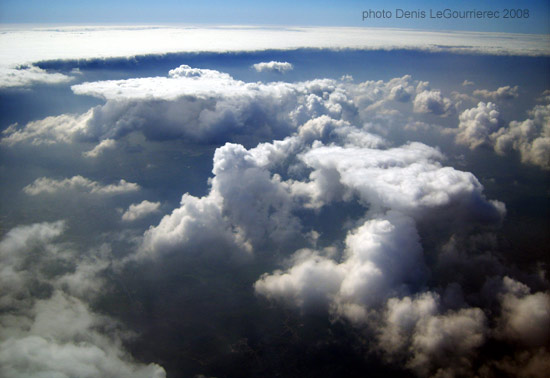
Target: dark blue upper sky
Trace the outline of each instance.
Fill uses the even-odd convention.
[[[408,1],[400,0],[391,1],[377,0],[364,1],[354,0],[319,0],[263,2],[248,0],[223,1],[219,0],[187,1],[165,0],[154,1],[148,0],[74,0],[70,1],[62,0],[41,1],[37,0],[1,0],[0,5],[0,23],[53,23],[76,24],[119,23],[182,23],[272,25],[331,26],[364,26],[409,28],[439,30],[462,30],[531,33],[550,33],[550,3],[545,0],[449,0],[445,1],[427,0]],[[464,19],[444,16],[437,19],[437,12],[446,10],[461,11],[477,10],[499,12],[498,18]],[[375,19],[371,18],[363,20],[363,11],[386,11],[385,17]],[[406,11],[418,11],[407,18],[399,9]],[[505,19],[505,9],[512,10]],[[424,12],[424,18],[416,17]]]

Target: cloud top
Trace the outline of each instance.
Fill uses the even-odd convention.
[[[293,65],[291,63],[285,62],[271,61],[269,62],[265,62],[257,63],[252,66],[257,72],[272,72],[285,73],[293,69]]]

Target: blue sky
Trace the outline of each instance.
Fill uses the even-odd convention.
[[[491,0],[474,1],[468,0],[459,1],[449,0],[445,2],[428,0],[424,1],[383,1],[379,0],[367,1],[349,0],[293,1],[261,2],[249,0],[225,1],[218,0],[194,1],[176,1],[124,0],[115,2],[106,0],[81,0],[69,1],[55,0],[46,2],[34,0],[3,0],[0,4],[0,23],[67,23],[71,24],[102,23],[180,23],[225,24],[279,25],[322,26],[364,26],[410,28],[437,30],[460,30],[535,33],[550,33],[550,6],[547,1],[533,0],[520,1],[516,0],[495,1]],[[454,10],[489,10],[502,12],[499,19],[470,20],[430,19],[430,9],[434,12],[447,8]],[[392,18],[362,21],[362,12],[369,9],[392,11]],[[427,12],[425,19],[396,19],[395,14],[396,9]],[[504,9],[528,9],[529,18],[502,19]]]

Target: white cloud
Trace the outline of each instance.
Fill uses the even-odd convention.
[[[459,115],[459,124],[456,137],[456,142],[460,144],[468,146],[471,150],[485,144],[491,144],[490,137],[491,134],[500,128],[501,123],[499,110],[495,104],[490,102],[489,103],[479,102],[477,107],[466,110]]]
[[[169,71],[168,77],[158,77],[136,78],[82,83],[71,87],[74,93],[82,95],[89,95],[108,100],[151,100],[156,99],[173,100],[186,95],[203,98],[213,95],[217,96],[221,95],[234,96],[249,94],[255,85],[247,85],[243,82],[234,79],[228,74],[213,70],[192,68],[186,65],[182,65]]]
[[[285,62],[272,61],[268,62],[265,62],[257,63],[252,66],[257,72],[272,71],[272,72],[285,73],[293,69],[293,65],[291,63]]]
[[[499,325],[499,332],[500,336],[533,347],[544,346],[549,342],[550,326],[550,297],[549,293],[539,292],[530,295],[530,290],[527,286],[516,281],[508,277],[504,277],[503,282],[503,287],[505,291],[501,296],[502,313]]]
[[[282,300],[306,309],[310,306],[324,304],[336,315],[342,316],[356,323],[364,322],[369,308],[379,306],[389,296],[407,292],[409,285],[415,286],[421,283],[424,278],[425,270],[418,236],[412,220],[396,212],[390,212],[385,217],[365,222],[362,226],[349,233],[346,239],[345,260],[338,263],[313,251],[307,253],[299,252],[293,258],[294,265],[285,272],[279,271],[264,275],[254,284],[256,292],[269,298]]]
[[[379,347],[388,354],[389,358],[406,356],[407,360],[406,366],[415,371],[421,376],[467,376],[473,374],[471,359],[475,355],[476,349],[482,345],[488,332],[485,315],[479,308],[469,308],[441,313],[440,297],[432,292],[425,292],[415,297],[393,298],[388,300],[378,338]]]
[[[430,113],[438,115],[446,115],[452,108],[452,104],[451,100],[447,98],[442,96],[440,91],[428,90],[424,90],[416,95],[414,102],[414,111],[418,113]]]
[[[44,193],[50,194],[62,191],[75,191],[85,193],[104,195],[113,195],[126,193],[136,191],[140,189],[139,185],[128,182],[122,179],[116,184],[104,185],[81,176],[74,176],[74,177],[61,180],[57,180],[45,177],[39,178],[32,183],[24,187],[23,190],[27,195],[38,195]]]
[[[413,357],[408,361],[407,366],[424,376],[436,372],[438,376],[466,376],[471,374],[472,365],[471,358],[476,355],[476,350],[484,343],[486,336],[485,314],[478,308],[467,308],[454,313],[423,318],[417,323],[411,346]]]
[[[131,204],[126,212],[122,216],[122,220],[127,221],[133,221],[147,216],[150,214],[158,212],[160,207],[160,202],[152,202],[145,200],[138,204]]]
[[[25,127],[21,128],[16,124],[12,125],[2,132],[3,136],[1,144],[13,145],[23,142],[28,142],[34,145],[49,144],[60,142],[70,143],[74,140],[75,136],[86,134],[87,123],[93,116],[93,108],[87,112],[79,116],[69,115],[64,115],[49,117],[41,120],[29,122]]]
[[[484,145],[492,147],[499,154],[503,155],[513,150],[519,151],[522,162],[539,166],[544,169],[550,169],[550,105],[536,105],[529,113],[530,118],[523,121],[511,121],[507,127],[500,117],[499,108],[493,103],[478,102],[477,107],[465,110],[459,117],[459,126],[456,131],[456,142],[474,149]]]
[[[103,151],[110,150],[116,148],[116,141],[112,139],[104,139],[97,145],[91,150],[83,153],[83,156],[91,158],[96,158],[102,154],[105,152]]]
[[[0,88],[21,87],[30,86],[37,83],[54,84],[66,83],[72,81],[73,77],[58,73],[50,73],[38,67],[32,65],[13,68],[13,67],[0,66]]]
[[[491,54],[540,55],[550,55],[548,35],[520,35],[493,33],[434,32],[375,28],[331,27],[298,27],[277,29],[256,27],[223,27],[211,28],[189,27],[105,26],[30,28],[4,27],[0,36],[0,60],[3,66],[0,70],[0,86],[27,85],[32,82],[63,82],[69,80],[67,76],[55,73],[46,73],[35,67],[17,72],[16,67],[49,60],[88,59],[126,57],[139,55],[207,51],[221,52],[232,51],[253,51],[269,49],[325,48],[384,49],[417,49],[431,51],[481,52]],[[463,44],[466,39],[469,45]]]
[[[516,150],[520,152],[521,160],[526,163],[537,165],[544,169],[550,169],[550,105],[538,105],[529,112],[530,118],[522,122],[516,121],[511,121],[508,127],[504,127],[495,132],[491,137],[494,142],[495,151],[501,155],[511,150]]]
[[[8,231],[0,243],[0,376],[9,378],[14,377],[74,376],[96,378],[107,376],[127,376],[164,378],[166,373],[163,368],[155,364],[146,365],[135,361],[122,347],[124,331],[118,323],[111,318],[93,312],[84,300],[98,294],[103,286],[103,279],[98,273],[104,271],[109,264],[101,252],[89,251],[80,255],[68,245],[56,240],[63,234],[64,222],[56,222],[21,226]]]
[[[385,150],[362,148],[344,148],[336,146],[319,147],[308,152],[303,155],[304,162],[315,171],[310,175],[314,202],[324,197],[332,198],[336,195],[322,183],[337,180],[345,187],[357,194],[365,204],[371,207],[371,211],[390,209],[398,210],[413,217],[420,217],[432,208],[456,207],[458,214],[484,214],[487,218],[498,219],[504,214],[504,204],[494,202],[487,202],[482,193],[482,187],[478,180],[469,172],[462,172],[449,167],[442,167],[438,161],[443,157],[438,150],[419,143],[411,143],[404,146]],[[334,171],[338,174],[330,180],[323,180],[324,175],[329,175]]]
[[[492,99],[493,101],[500,100],[508,100],[515,99],[519,96],[518,91],[518,86],[511,87],[509,86],[503,86],[494,91],[489,91],[484,89],[482,90],[474,90],[472,95],[483,97],[487,99]]]

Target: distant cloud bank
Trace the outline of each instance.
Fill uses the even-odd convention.
[[[305,48],[385,50],[390,49],[416,49],[426,51],[441,51],[506,55],[550,56],[550,36],[494,33],[434,32],[376,28],[330,27],[301,27],[274,29],[247,27],[218,27],[204,28],[198,27],[104,26],[53,27],[31,28],[18,26],[0,28],[0,87],[28,86],[38,82],[59,83],[71,80],[70,76],[44,71],[32,65],[37,62],[55,60],[98,59],[128,57],[140,55],[192,52],[256,51],[270,49],[283,50]],[[291,69],[285,63],[269,62],[259,66],[261,70],[275,70],[281,72]]]

